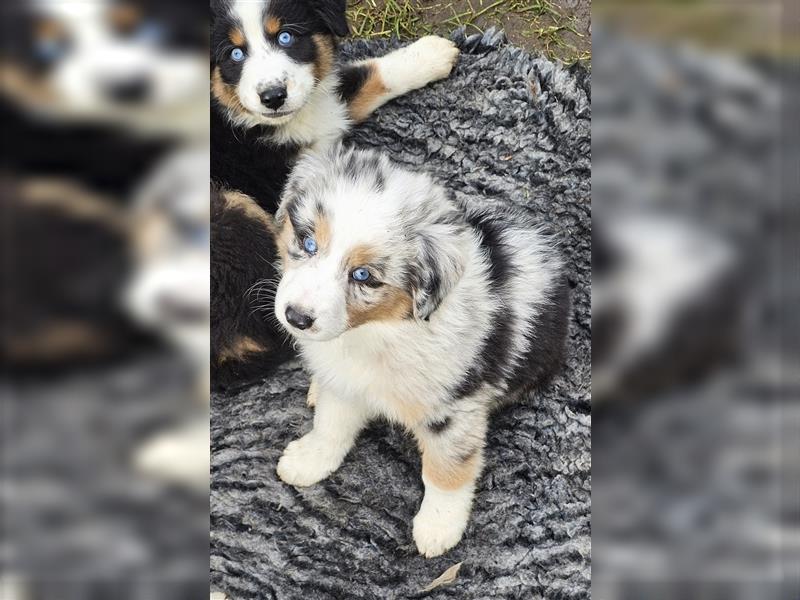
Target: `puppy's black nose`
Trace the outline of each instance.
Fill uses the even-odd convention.
[[[314,318],[310,315],[301,312],[290,306],[288,306],[285,312],[286,319],[291,325],[301,330],[305,330],[312,326],[314,322]]]
[[[107,97],[115,102],[123,104],[134,104],[143,102],[149,97],[152,85],[151,80],[145,76],[139,76],[108,83],[105,89]]]
[[[281,107],[284,103],[287,97],[287,90],[285,86],[281,85],[267,88],[260,92],[259,96],[262,104],[266,107],[275,110]]]

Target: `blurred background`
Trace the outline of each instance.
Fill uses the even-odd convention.
[[[798,119],[797,115],[798,3],[781,1],[595,2],[593,19],[593,597],[600,600],[654,598],[797,599],[800,595],[800,406],[798,326]]]
[[[2,245],[0,253],[0,399],[2,410],[0,449],[0,595],[3,600],[114,598],[201,598],[207,594],[208,552],[208,147],[208,41],[207,6],[192,0],[92,0],[87,2],[12,0],[1,5],[0,89]]]

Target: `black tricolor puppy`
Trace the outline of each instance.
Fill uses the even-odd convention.
[[[426,175],[404,171],[376,153],[333,149],[329,154],[304,158],[292,174],[276,219],[282,276],[275,299],[275,314],[295,339],[312,377],[308,403],[315,405],[313,430],[288,445],[277,466],[278,475],[287,483],[304,487],[322,480],[339,467],[361,431],[373,419],[383,416],[413,432],[421,452],[424,498],[412,527],[418,551],[427,556],[439,555],[459,542],[467,524],[476,485],[484,463],[483,452],[490,413],[501,401],[542,383],[560,368],[564,352],[570,302],[563,264],[551,236],[543,232],[529,214],[519,210],[475,207],[461,203]]]
[[[302,152],[321,149],[339,140],[352,124],[367,118],[377,107],[396,97],[449,75],[459,54],[451,41],[431,36],[381,58],[341,66],[336,59],[336,38],[348,34],[345,0],[213,0],[211,81],[212,97],[212,180],[221,187],[245,193],[270,215],[274,213],[290,169]],[[217,369],[223,356],[250,356],[254,368],[241,368],[239,372],[254,372],[256,364],[265,362],[262,354],[231,351],[254,326],[249,320],[263,318],[246,305],[229,312],[212,314],[212,321],[221,330],[212,334],[212,377],[215,387],[227,387],[245,382],[229,380]],[[226,272],[233,269],[252,270],[242,263],[259,260],[243,245],[239,254],[234,246],[216,249],[212,262],[212,280],[227,281]],[[246,303],[246,292],[259,281],[241,279],[241,286],[217,289],[215,293],[224,294],[231,300],[217,303],[218,309],[232,308],[236,298]],[[274,347],[282,337],[276,334],[256,340],[257,346]]]

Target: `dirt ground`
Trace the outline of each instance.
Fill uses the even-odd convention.
[[[491,26],[503,27],[512,43],[543,54],[566,63],[589,62],[591,57],[591,0],[350,0],[350,18],[356,37],[380,37],[396,35],[402,38],[412,38],[429,33],[446,33],[464,24],[470,32],[480,32]]]

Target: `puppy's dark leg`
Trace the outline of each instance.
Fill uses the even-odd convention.
[[[309,486],[325,478],[338,468],[353,445],[359,433],[370,417],[370,412],[365,404],[355,399],[342,399],[324,387],[312,382],[311,390],[316,402],[313,430],[304,436],[290,443],[286,448],[278,464],[277,473],[284,482],[297,486]]]
[[[480,398],[458,400],[452,410],[414,429],[422,455],[422,477],[425,489],[423,501],[413,523],[413,536],[420,553],[428,557],[438,556],[454,546],[460,541],[469,518],[476,483],[483,466],[483,451],[488,420],[488,410]]]
[[[351,117],[356,123],[364,120],[376,109],[392,99],[435,81],[449,76],[460,52],[451,41],[435,36],[427,36],[408,46],[395,51],[383,57],[346,65],[342,71],[342,84],[339,91],[347,103]]]

